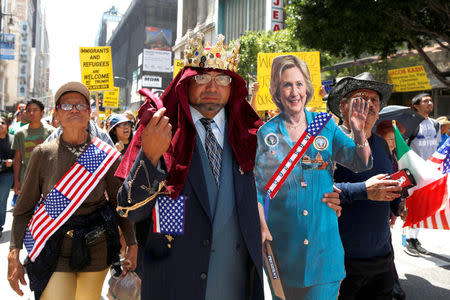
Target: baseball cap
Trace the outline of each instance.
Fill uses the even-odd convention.
[[[79,82],[68,82],[61,86],[57,91],[54,96],[55,104],[56,105],[61,97],[62,96],[66,93],[71,92],[77,92],[84,96],[86,100],[88,105],[90,104],[90,94],[89,90],[83,83]]]

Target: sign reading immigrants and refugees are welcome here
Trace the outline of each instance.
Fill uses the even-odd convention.
[[[104,47],[80,47],[80,55],[81,71],[82,81],[89,89],[91,91],[112,90],[114,86],[113,72],[111,56],[111,48],[108,46]]]

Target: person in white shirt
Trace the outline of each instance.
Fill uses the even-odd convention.
[[[433,101],[430,95],[426,93],[422,93],[415,96],[412,100],[412,107],[417,113],[425,118],[420,124],[416,135],[409,140],[408,142],[412,150],[416,152],[421,157],[426,160],[436,151],[441,140],[440,127],[439,123],[428,116],[433,112]],[[426,255],[429,253],[426,249],[422,247],[418,239],[419,229],[408,227],[406,231],[407,243],[405,250],[406,254],[417,257],[421,255],[419,254]]]

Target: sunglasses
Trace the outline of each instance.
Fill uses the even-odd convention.
[[[85,111],[89,110],[89,106],[86,104],[73,104],[66,103],[62,104],[59,104],[58,107],[59,108],[64,111],[70,111],[74,109],[75,108],[79,111]]]

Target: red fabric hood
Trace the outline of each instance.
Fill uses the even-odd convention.
[[[118,177],[126,179],[141,147],[141,133],[155,112],[163,106],[167,109],[165,116],[169,117],[172,128],[173,137],[168,151],[163,155],[168,171],[167,184],[173,198],[177,198],[184,185],[191,161],[194,148],[196,132],[190,112],[188,98],[188,82],[194,76],[211,70],[218,71],[214,69],[205,69],[185,67],[178,74],[159,99],[147,89],[139,90],[140,94],[148,97],[139,110],[138,115],[139,127],[115,174]],[[226,112],[228,123],[228,139],[241,170],[246,172],[254,169],[257,144],[256,132],[263,123],[259,117],[246,100],[248,92],[245,81],[236,73],[229,71],[222,71],[232,77],[230,98],[226,107]]]

